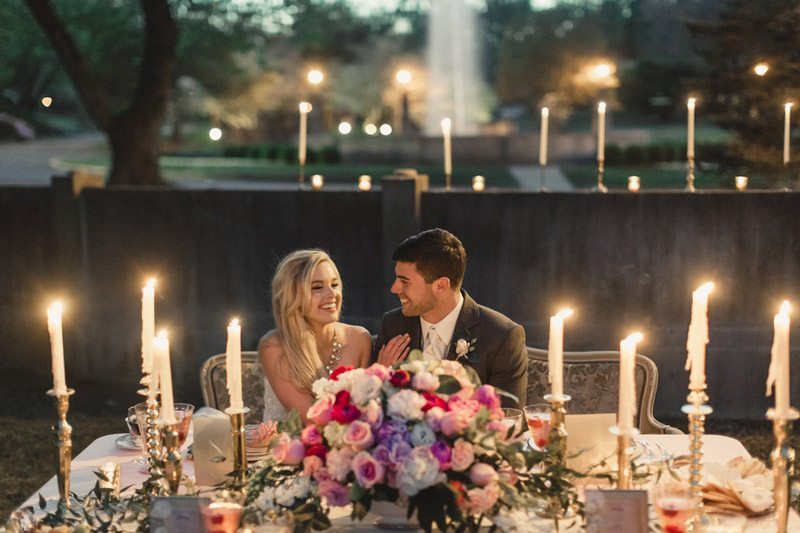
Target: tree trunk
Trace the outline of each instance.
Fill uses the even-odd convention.
[[[160,152],[160,137],[159,133],[160,117],[135,116],[129,116],[125,118],[116,118],[113,125],[107,133],[111,150],[111,169],[108,179],[108,185],[164,185],[158,163]]]

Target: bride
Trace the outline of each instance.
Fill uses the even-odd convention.
[[[286,256],[279,264],[272,282],[272,303],[276,329],[269,332],[259,341],[258,350],[265,377],[264,420],[283,420],[291,409],[297,410],[304,419],[306,412],[313,402],[311,388],[314,381],[321,377],[326,377],[339,366],[364,367],[368,365],[371,351],[371,337],[367,330],[362,327],[339,322],[342,303],[342,285],[337,268],[330,257],[320,249],[296,250]]]

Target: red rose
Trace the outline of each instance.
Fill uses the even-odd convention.
[[[332,409],[332,419],[342,424],[348,424],[353,421],[358,419],[360,417],[361,413],[359,409],[351,404],[344,405],[335,405]]]
[[[440,407],[444,411],[449,411],[449,407],[446,401],[434,393],[428,392],[421,392],[427,403],[422,407],[422,411],[426,412],[434,407]]]
[[[312,456],[316,456],[324,460],[327,454],[327,450],[324,445],[320,444],[316,444],[309,447],[305,450],[305,457]]]
[[[336,395],[334,406],[341,406],[348,405],[351,400],[351,396],[349,392],[345,390],[340,390]]]
[[[394,370],[390,378],[390,383],[394,386],[398,388],[403,388],[409,386],[411,380],[411,376],[409,372],[404,370]]]
[[[354,366],[345,365],[344,366],[340,366],[333,370],[330,375],[329,379],[334,381],[338,381],[338,376],[342,374],[350,371],[354,369]]]

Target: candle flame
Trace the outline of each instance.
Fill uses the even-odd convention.
[[[155,278],[152,277],[147,280],[146,285],[147,288],[154,288],[156,284],[156,278]]]
[[[601,113],[605,113],[606,111],[606,103],[601,101],[598,105],[598,112]]]
[[[449,118],[445,118],[441,120],[441,126],[444,133],[449,133],[451,129],[451,121]]]
[[[312,109],[312,105],[308,102],[302,101],[299,105],[299,111],[302,113],[309,113]]]
[[[694,109],[696,104],[696,98],[692,97],[693,98],[689,98],[687,102],[687,107],[690,109]]]
[[[788,316],[791,310],[791,306],[788,300],[784,300],[781,305],[779,310],[779,314]]]
[[[541,116],[544,117],[548,117],[549,115],[549,108],[547,107],[543,107],[541,110]]]
[[[706,296],[711,293],[715,286],[714,282],[709,281],[703,284],[699,287],[697,288],[695,292],[699,294],[705,294]]]
[[[569,308],[565,308],[557,312],[556,317],[562,318],[563,319],[568,317],[574,314],[573,310]]]
[[[63,310],[63,303],[60,301],[54,301],[48,308],[47,313],[48,311],[48,316],[53,315],[61,315]]]
[[[168,339],[168,331],[165,329],[163,329],[159,331],[156,337],[158,339]]]
[[[625,341],[634,343],[638,343],[642,342],[643,338],[643,334],[640,332],[635,332],[626,337]]]
[[[237,318],[235,318],[231,320],[229,325],[232,326],[239,326],[240,324],[239,319]]]
[[[789,102],[786,102],[784,105],[786,111],[789,112],[793,106],[793,103]]]

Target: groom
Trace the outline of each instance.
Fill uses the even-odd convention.
[[[395,263],[395,279],[390,291],[399,297],[401,307],[384,314],[376,344],[380,362],[392,364],[404,358],[410,349],[420,349],[427,355],[459,361],[475,370],[482,382],[517,397],[502,396],[503,407],[520,407],[525,405],[527,381],[527,353],[523,328],[498,312],[478,304],[461,288],[466,266],[466,252],[460,240],[449,232],[439,228],[424,231],[407,239],[398,246],[392,256]]]

